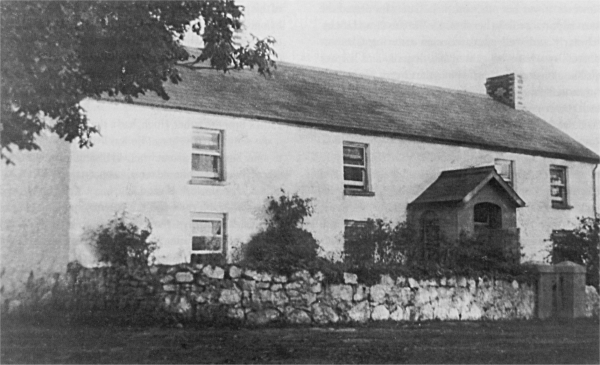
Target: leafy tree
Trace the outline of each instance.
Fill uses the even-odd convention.
[[[261,74],[268,75],[275,66],[272,38],[255,39],[253,44],[243,45],[236,41],[236,34],[243,29],[243,7],[235,4],[234,0],[152,1],[97,1],[0,1],[1,41],[1,138],[2,158],[10,162],[6,154],[14,148],[30,150],[39,148],[34,139],[44,130],[49,130],[69,142],[77,139],[81,148],[91,146],[90,136],[98,131],[89,123],[79,102],[88,97],[97,97],[104,93],[111,96],[121,94],[129,100],[149,91],[168,99],[163,83],[169,80],[174,83],[183,81],[175,64],[191,57],[181,44],[185,31],[189,29],[203,38],[204,46],[196,61],[209,63],[215,69],[225,71],[246,67],[257,68]]]
[[[567,260],[585,266],[587,270],[586,283],[600,289],[599,281],[600,263],[600,218],[584,217],[579,218],[579,225],[572,230],[561,230],[553,231],[550,237],[551,245],[547,258],[553,265]]]

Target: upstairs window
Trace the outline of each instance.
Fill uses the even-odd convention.
[[[514,161],[510,160],[500,159],[495,159],[495,167],[497,172],[503,179],[506,182],[512,187],[514,188]]]
[[[203,213],[192,213],[192,254],[216,254],[224,253],[225,245],[225,214]]]
[[[563,166],[551,165],[550,168],[550,178],[551,198],[552,208],[564,208],[568,207],[567,194],[567,168]]]
[[[195,180],[210,180],[219,181],[223,180],[223,157],[222,155],[223,135],[222,131],[199,128],[193,128],[192,151],[192,178]]]
[[[485,202],[487,203],[479,203],[474,206],[474,219],[475,229],[479,228],[484,227],[492,229],[502,229],[502,212],[501,207],[495,204]]]
[[[368,161],[368,147],[366,144],[362,144],[350,142],[344,142],[343,149],[344,186],[345,192],[369,192]]]

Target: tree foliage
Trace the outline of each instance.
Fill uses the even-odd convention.
[[[34,139],[44,130],[50,130],[66,141],[78,140],[80,147],[92,146],[90,136],[98,131],[88,121],[80,103],[85,97],[97,97],[105,93],[111,96],[120,94],[129,99],[153,91],[164,99],[169,98],[163,86],[166,81],[176,83],[183,81],[176,66],[178,62],[189,60],[190,56],[180,42],[187,28],[202,37],[204,46],[196,61],[208,62],[213,68],[226,72],[231,69],[250,67],[267,76],[275,66],[272,38],[258,39],[252,44],[238,44],[235,35],[243,29],[243,7],[236,5],[234,0],[157,1],[97,1],[0,1],[1,20],[1,114],[2,128],[1,145],[3,159],[14,148],[30,150],[39,148]]]
[[[600,254],[600,218],[584,217],[579,218],[579,225],[575,228],[571,230],[557,230],[552,233],[550,237],[551,245],[548,257],[547,258],[553,265],[564,261],[570,261],[585,266],[587,271],[586,280],[587,284],[594,286],[599,290]]]

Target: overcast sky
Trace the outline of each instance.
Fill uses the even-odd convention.
[[[600,155],[600,1],[525,1],[521,0],[487,1],[317,0],[237,0],[244,6],[248,31],[260,37],[271,35],[277,39],[276,49],[280,60],[293,63],[481,93],[485,93],[484,81],[487,77],[516,72],[524,77],[524,102],[527,109],[563,130]]]

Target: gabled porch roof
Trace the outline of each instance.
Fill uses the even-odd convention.
[[[494,166],[483,166],[485,167],[470,168],[455,170],[443,171],[435,182],[428,187],[423,193],[408,205],[436,203],[466,203],[479,193],[488,183],[495,181],[499,187],[505,191],[507,196],[512,200],[517,207],[524,207],[525,203],[510,185],[503,180],[501,176],[497,173]]]

